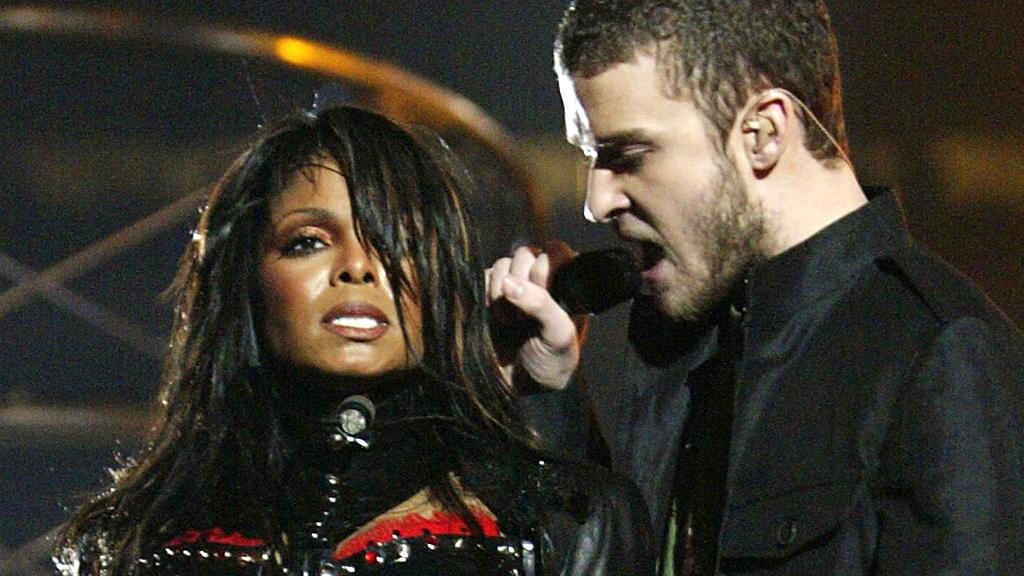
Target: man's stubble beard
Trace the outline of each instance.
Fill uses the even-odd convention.
[[[680,271],[682,283],[676,289],[664,292],[658,298],[659,309],[675,320],[697,322],[706,319],[726,298],[735,284],[752,266],[765,259],[764,241],[766,236],[766,224],[763,207],[751,199],[734,165],[723,155],[716,160],[718,171],[710,188],[704,211],[693,231],[698,239],[699,262],[704,268],[697,271],[684,266]]]

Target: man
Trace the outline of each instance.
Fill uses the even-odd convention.
[[[566,111],[568,136],[591,160],[585,212],[593,221],[606,222],[641,254],[644,292],[629,309],[627,330],[613,316],[596,318],[582,364],[587,396],[615,469],[631,477],[643,491],[661,548],[663,574],[1024,574],[1024,337],[957,273],[908,239],[893,192],[862,189],[847,158],[836,47],[825,6],[812,0],[576,0],[565,13],[556,44],[556,65]],[[519,352],[512,374],[554,387],[563,385],[576,363],[577,345],[568,319],[546,292],[549,262],[522,249],[488,270],[490,300],[505,299],[537,320],[540,330]]]

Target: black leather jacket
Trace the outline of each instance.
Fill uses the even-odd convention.
[[[139,560],[139,576],[173,575],[180,576],[261,576],[273,574],[314,575],[415,575],[430,574],[488,576],[537,576],[560,575],[571,576],[653,575],[655,560],[644,505],[635,489],[612,478],[606,471],[587,465],[553,460],[537,460],[483,463],[474,473],[488,474],[488,467],[518,466],[522,483],[509,494],[488,494],[482,500],[504,499],[498,509],[516,501],[530,500],[539,514],[537,524],[503,536],[425,536],[387,540],[344,559],[332,560],[332,550],[319,547],[282,553],[240,533],[167,545]],[[83,544],[77,572],[68,571],[63,574],[100,574],[102,550],[94,539]]]
[[[976,289],[907,236],[894,194],[877,190],[869,204],[753,270],[746,287],[745,342],[736,397],[726,507],[721,526],[719,573],[744,575],[845,575],[1024,574],[1024,338]],[[640,304],[599,317],[591,324],[583,371],[601,432],[608,441],[613,468],[632,478],[645,496],[658,538],[666,537],[683,428],[689,416],[689,386],[717,345],[714,330],[653,323]],[[621,337],[628,313],[631,341]]]
[[[272,542],[257,537],[244,521],[222,523],[213,511],[192,522],[195,529],[169,538],[135,561],[140,575],[370,575],[432,574],[486,576],[585,576],[653,574],[656,562],[646,508],[637,489],[597,466],[559,459],[522,446],[481,446],[480,441],[456,430],[396,413],[382,405],[369,449],[350,445],[326,452],[305,446],[296,452],[304,455],[301,462],[295,462],[281,498],[280,526],[283,536]],[[389,532],[392,536],[342,549],[337,546],[365,526],[372,526],[443,474],[456,476],[460,487],[484,505],[497,523],[494,531],[430,532],[417,525],[411,530]],[[99,538],[85,538],[77,558],[68,558],[69,574],[102,574],[103,548]]]

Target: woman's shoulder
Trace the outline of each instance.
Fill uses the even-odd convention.
[[[547,503],[550,513],[567,514],[583,528],[595,533],[643,542],[649,532],[649,516],[642,496],[633,483],[601,466],[591,463],[563,457],[549,455],[538,461],[538,491]]]
[[[468,480],[472,490],[480,490],[482,498],[489,504],[496,501],[496,507],[520,510],[534,510],[537,516],[549,518],[553,515],[566,516],[581,525],[596,516],[608,521],[615,519],[632,524],[646,522],[646,508],[637,488],[626,479],[597,464],[550,453],[531,450],[516,450],[500,456],[495,455],[479,459],[469,465]]]
[[[262,539],[243,530],[227,529],[214,526],[209,527],[189,529],[161,541],[147,550],[135,560],[139,574],[146,575],[169,574],[210,574],[243,576],[262,573],[262,567],[273,560],[271,547]]]
[[[509,511],[519,526],[532,526],[542,532],[542,541],[550,544],[544,556],[557,561],[563,574],[611,574],[622,573],[645,574],[652,573],[655,559],[647,510],[639,491],[627,480],[597,465],[547,453],[529,452],[506,458],[489,458],[477,464],[491,474],[492,482],[486,486],[493,490],[481,497],[493,507]],[[494,477],[505,478],[504,492],[500,491],[502,482],[493,482]]]
[[[191,529],[169,538],[161,539],[157,544],[146,547],[140,556],[133,556],[133,574],[144,576],[170,574],[184,574],[197,575],[208,574],[244,576],[261,573],[261,568],[271,557],[270,549],[263,540],[237,531],[227,531],[218,527],[202,529]],[[112,548],[108,534],[99,530],[89,530],[78,537],[73,545],[66,546],[56,551],[53,560],[60,576],[81,576],[112,573],[118,565],[119,553]]]

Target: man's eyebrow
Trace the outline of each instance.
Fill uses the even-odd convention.
[[[629,130],[610,134],[595,139],[594,147],[598,150],[613,148],[619,146],[649,141],[650,137],[647,133],[641,130]]]

